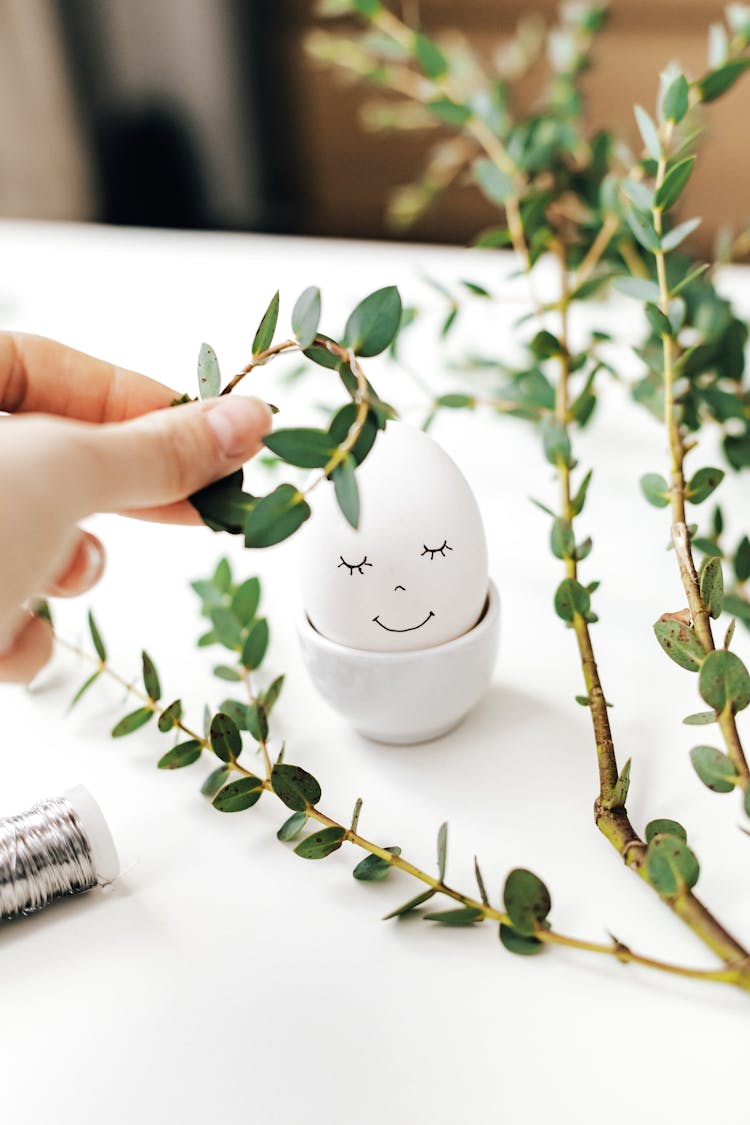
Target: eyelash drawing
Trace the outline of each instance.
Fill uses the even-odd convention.
[[[438,548],[430,548],[423,544],[424,549],[421,554],[422,556],[429,554],[431,560],[434,559],[435,555],[438,554],[445,558],[445,551],[453,551],[453,548],[447,544],[447,540]]]
[[[356,571],[361,574],[365,573],[363,569],[365,566],[372,567],[373,564],[367,561],[367,557],[366,555],[359,564],[350,564],[344,560],[342,556],[339,556],[341,560],[337,568],[344,566],[348,568],[351,576]]]

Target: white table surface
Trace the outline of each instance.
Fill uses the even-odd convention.
[[[167,744],[154,728],[114,743],[107,732],[124,708],[118,691],[102,686],[68,718],[65,705],[83,670],[62,654],[32,691],[1,687],[3,724],[0,814],[11,814],[80,781],[91,787],[106,812],[123,858],[123,875],[109,891],[84,895],[0,931],[0,1107],[8,1123],[254,1122],[264,1125],[463,1121],[596,1122],[731,1120],[743,1106],[750,1000],[729,988],[669,978],[580,953],[555,951],[528,960],[505,953],[493,927],[448,931],[419,920],[383,924],[381,916],[419,889],[400,873],[373,887],[351,879],[358,856],[348,847],[320,864],[302,861],[274,838],[285,811],[270,798],[245,815],[220,816],[197,791],[208,764],[169,774],[153,768]],[[549,882],[556,929],[596,940],[609,930],[640,951],[690,964],[711,965],[712,957],[621,863],[592,823],[595,771],[589,715],[572,701],[581,688],[573,637],[552,614],[551,599],[561,571],[547,549],[548,522],[526,499],[555,495],[536,437],[524,423],[445,413],[434,430],[473,483],[486,519],[492,570],[503,600],[501,653],[490,695],[457,732],[433,744],[407,749],[377,747],[357,737],[314,693],[298,657],[294,634],[299,560],[293,543],[246,554],[236,539],[103,517],[92,522],[110,550],[108,573],[91,598],[117,667],[135,676],[142,644],[160,665],[166,698],[181,694],[198,724],[204,699],[217,703],[227,693],[210,674],[211,654],[193,647],[201,625],[187,580],[202,575],[226,552],[240,575],[261,574],[273,635],[268,668],[288,673],[278,719],[290,760],[308,767],[323,782],[323,808],[345,820],[357,795],[364,797],[361,831],[430,868],[440,821],[450,821],[449,879],[470,891],[475,851],[495,899],[510,866],[530,866]],[[507,316],[477,301],[454,342],[438,353],[429,331],[409,342],[408,359],[442,391],[456,387],[445,366],[467,340],[512,356],[509,321],[521,308],[507,256],[438,248],[28,224],[1,224],[0,325],[50,335],[193,392],[198,345],[211,341],[227,375],[247,359],[256,323],[274,289],[282,289],[282,326],[300,289],[314,282],[324,290],[324,329],[336,333],[355,300],[381,284],[398,283],[407,299],[439,309],[418,275],[483,280],[505,293]],[[699,891],[729,927],[750,940],[749,840],[740,833],[737,802],[711,794],[696,780],[686,754],[696,738],[679,720],[698,707],[695,680],[664,658],[650,631],[658,614],[682,605],[673,556],[665,551],[667,518],[640,499],[637,477],[664,467],[662,431],[612,383],[597,422],[579,443],[581,458],[598,466],[582,523],[596,538],[582,574],[602,579],[594,633],[621,761],[634,756],[630,812],[637,827],[654,816],[672,816],[686,823],[703,868]],[[303,384],[284,386],[278,365],[257,378],[290,425],[315,417],[310,403],[340,400],[335,380],[320,368]],[[378,390],[416,419],[419,395],[407,378],[378,359],[370,367]],[[59,625],[72,638],[85,637],[83,603],[60,606]],[[636,328],[634,306],[623,299],[597,320]],[[750,276],[737,270],[725,280],[748,309]],[[748,658],[748,634],[739,628],[736,649]]]

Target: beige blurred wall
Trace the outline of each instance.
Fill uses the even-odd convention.
[[[91,171],[75,112],[71,87],[63,55],[60,32],[51,0],[0,0],[0,216],[60,219],[86,219],[94,212]]]
[[[361,86],[343,85],[333,72],[305,62],[301,45],[306,32],[316,25],[310,0],[292,0],[286,30],[286,51],[294,77],[296,114],[295,131],[307,180],[302,205],[305,227],[332,235],[357,233],[375,236],[383,234],[383,203],[391,187],[410,180],[423,161],[427,143],[423,138],[392,133],[387,137],[363,133],[357,115],[366,96]],[[586,79],[591,125],[613,128],[636,142],[637,134],[632,111],[633,102],[654,105],[660,70],[676,58],[695,76],[705,67],[707,29],[710,23],[720,19],[724,5],[702,0],[613,0],[611,22],[599,41],[595,68]],[[748,150],[748,124],[750,120],[750,81],[743,81],[709,113],[709,140],[684,202],[686,208],[705,217],[699,237],[704,247],[711,243],[714,231],[723,223],[743,225],[750,219],[750,154]],[[420,13],[424,29],[436,33],[460,25],[476,45],[490,52],[511,30],[520,13],[539,11],[552,19],[556,5],[546,1],[527,3],[502,0],[423,0],[408,0]],[[465,242],[497,216],[475,190],[466,186],[453,192],[409,231],[410,237]]]

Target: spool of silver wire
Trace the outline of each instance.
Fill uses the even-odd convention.
[[[83,786],[66,791],[62,797],[43,800],[25,813],[0,820],[0,922],[39,911],[58,899],[85,892],[102,883],[111,882],[119,872],[119,863],[114,842],[98,805]]]

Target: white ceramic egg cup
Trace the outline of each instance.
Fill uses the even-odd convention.
[[[390,652],[359,650],[340,645],[322,636],[303,613],[298,622],[298,632],[304,662],[313,682],[323,698],[361,734],[374,741],[391,744],[413,744],[438,738],[456,727],[476,705],[489,686],[499,644],[499,595],[491,579],[487,601],[481,617],[473,628],[454,640],[424,649]]]

